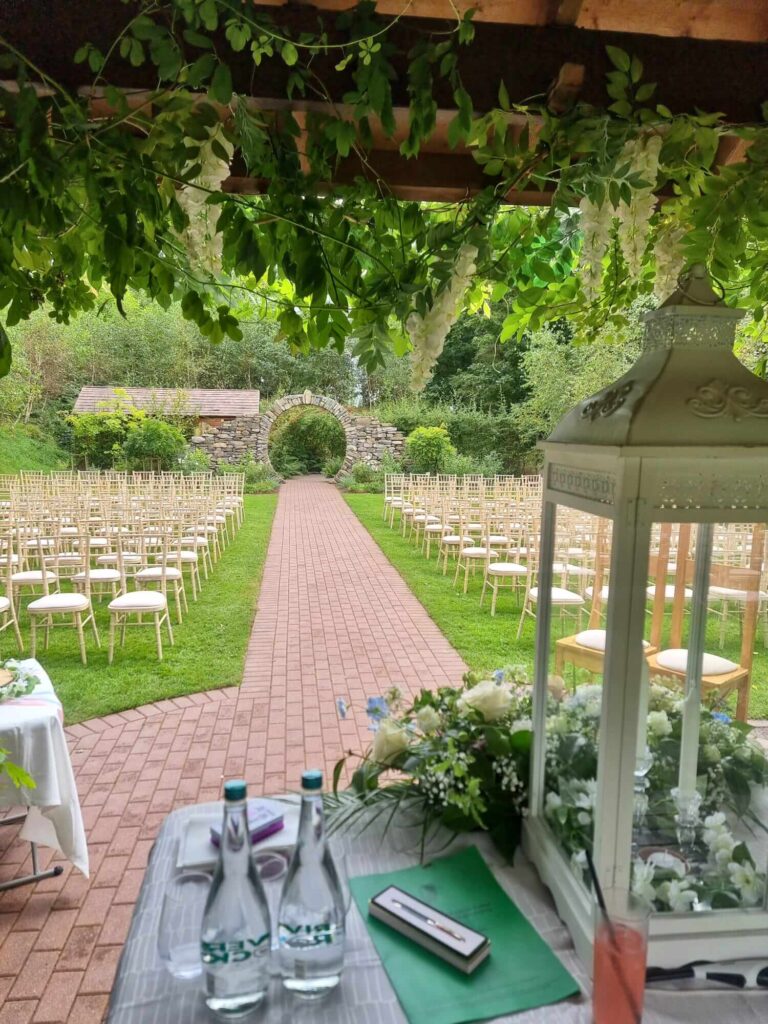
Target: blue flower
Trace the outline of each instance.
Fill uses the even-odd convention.
[[[730,725],[732,718],[728,715],[722,712],[714,711],[710,713],[712,718]]]
[[[378,730],[380,720],[388,716],[389,710],[386,699],[382,697],[371,697],[367,699],[366,713],[371,722],[370,729],[375,732]]]
[[[338,713],[341,719],[346,719],[347,715],[348,706],[344,698],[338,697],[336,700],[336,705]]]
[[[497,685],[500,685],[504,681],[505,673],[503,669],[496,669],[493,674],[493,678]]]

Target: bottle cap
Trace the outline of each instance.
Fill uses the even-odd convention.
[[[224,785],[224,796],[226,801],[239,801],[246,799],[247,789],[245,780],[227,780]]]
[[[314,791],[322,789],[323,783],[323,773],[319,770],[307,770],[302,773],[302,789],[310,791]]]

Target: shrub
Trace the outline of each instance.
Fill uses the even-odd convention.
[[[337,456],[339,455],[328,458],[322,468],[322,472],[326,477],[333,478],[338,474],[342,467],[344,460],[343,456]]]
[[[72,453],[77,466],[104,469],[113,468],[122,458],[124,444],[130,431],[143,423],[146,418],[145,414],[133,408],[121,408],[111,411],[69,415],[66,421],[71,429]]]
[[[468,475],[482,475],[486,477],[491,477],[503,472],[502,460],[496,452],[489,452],[484,457],[479,459],[469,455],[457,454],[446,462],[443,472],[459,476]]]
[[[406,464],[411,472],[420,473],[443,473],[449,461],[456,456],[457,452],[450,439],[447,429],[443,426],[416,427],[407,438],[405,444],[405,458]]]
[[[365,462],[357,462],[351,467],[350,471],[339,479],[338,484],[341,489],[353,493],[382,493],[384,489],[384,476],[386,472],[393,472],[400,471],[399,464],[390,456],[385,456],[380,467],[376,468]],[[394,465],[395,469],[386,467]]]
[[[418,427],[443,426],[447,429],[451,442],[460,454],[483,460],[487,452],[496,452],[501,460],[501,471],[518,473],[523,471],[530,452],[530,441],[521,439],[517,413],[487,412],[467,407],[457,408],[447,403],[430,404],[422,398],[409,397],[393,402],[383,403],[372,411],[381,422],[393,424],[407,436]]]
[[[249,494],[266,493],[273,492],[279,487],[280,478],[272,467],[263,462],[256,460],[250,452],[240,458],[239,462],[234,464],[221,461],[217,467],[217,473],[224,474],[244,473],[245,478],[245,492]]]
[[[211,467],[211,459],[209,454],[203,449],[198,447],[188,446],[182,454],[179,459],[177,467],[178,471],[186,475],[210,471]]]
[[[152,469],[167,470],[176,468],[180,459],[186,448],[186,442],[183,434],[178,427],[159,419],[147,417],[138,424],[130,428],[123,444],[123,455],[127,469]]]

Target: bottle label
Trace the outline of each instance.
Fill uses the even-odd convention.
[[[201,942],[202,960],[207,965],[238,963],[246,961],[256,954],[265,943],[269,943],[269,932],[256,939],[237,940],[226,942]]]
[[[302,946],[319,946],[327,944],[333,944],[335,940],[336,927],[329,922],[313,925],[290,925],[280,922],[279,927],[279,939],[281,945],[290,945],[293,940],[300,940]]]

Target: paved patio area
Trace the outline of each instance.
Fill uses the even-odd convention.
[[[341,695],[357,705],[395,685],[411,694],[423,687],[458,683],[466,667],[330,483],[310,476],[286,483],[281,489],[242,686],[164,701],[67,728],[89,842],[92,875],[87,881],[66,863],[63,876],[0,895],[0,1024],[86,1023],[102,1021],[117,962],[153,840],[166,814],[176,806],[218,798],[224,777],[245,776],[253,793],[281,792],[294,787],[304,766],[324,766],[329,772],[343,749],[361,750],[370,739],[363,713],[339,722],[334,699]],[[29,869],[28,846],[15,838],[16,828],[0,829],[0,880]],[[44,865],[53,860],[49,851],[41,850]]]

